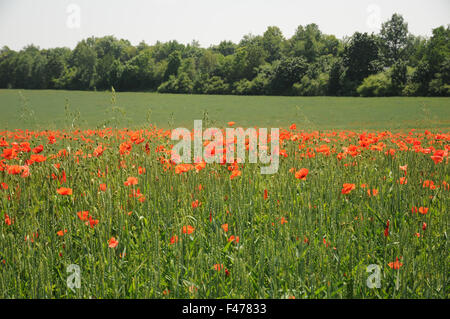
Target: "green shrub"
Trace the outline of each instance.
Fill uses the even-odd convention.
[[[364,79],[362,84],[357,88],[357,92],[360,96],[369,97],[383,96],[392,95],[392,90],[391,81],[389,77],[386,73],[382,72],[374,75],[371,75]]]

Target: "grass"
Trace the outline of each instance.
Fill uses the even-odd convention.
[[[119,114],[118,127],[136,128],[147,123],[150,114],[150,122],[159,127],[183,127],[192,128],[194,119],[203,119],[206,113],[212,125],[222,127],[229,121],[235,121],[244,127],[286,127],[295,122],[303,128],[308,130],[345,129],[361,130],[365,129],[390,130],[432,128],[450,128],[450,98],[407,98],[403,97],[381,98],[329,97],[284,97],[187,95],[144,93],[124,93],[116,93],[116,105],[123,110],[125,114]],[[38,128],[59,129],[68,126],[65,106],[67,102],[73,119],[79,110],[80,118],[74,122],[78,126],[84,128],[100,127],[104,118],[111,117],[104,112],[111,104],[111,92],[93,92],[42,90],[0,90],[0,128],[7,129],[26,128]]]
[[[313,134],[294,132],[284,134],[282,146],[288,156],[282,157],[278,174],[262,176],[256,163],[234,166],[213,164],[197,169],[189,167],[187,172],[177,173],[176,166],[165,160],[170,140],[160,131],[89,131],[66,134],[52,132],[4,133],[3,160],[0,173],[0,250],[0,298],[369,298],[448,298],[448,232],[449,183],[448,158],[445,154],[440,163],[434,163],[426,149],[430,146],[443,150],[450,136],[418,133],[392,135],[381,133],[367,136],[361,146],[342,152],[341,146],[359,145],[360,136],[349,132]],[[29,176],[19,167],[32,157],[24,145],[11,143],[26,141],[33,147],[43,145],[43,160],[29,164]],[[67,288],[67,267],[73,263],[81,268],[81,288],[73,291]],[[380,266],[381,288],[367,288],[367,267],[373,264]],[[304,181],[295,177],[294,172],[306,167],[310,171]],[[57,191],[62,187],[71,188],[73,195],[60,195]],[[348,194],[342,193],[343,183],[355,184]],[[124,185],[129,177],[138,177],[137,185]],[[87,210],[96,224],[77,214]],[[17,148],[16,157],[6,159],[10,148]],[[228,167],[242,173],[233,179]],[[113,236],[119,242],[116,247],[108,247]],[[184,233],[183,228],[189,226],[195,228],[191,234]],[[322,144],[329,145],[329,152],[317,148]],[[100,144],[106,151],[94,153]],[[408,164],[406,175],[399,167]],[[401,264],[396,270],[393,263],[398,259]],[[231,240],[233,236],[239,236],[239,242]],[[106,184],[106,191],[99,188],[101,184]],[[407,184],[399,181],[406,176]]]
[[[145,93],[112,93],[2,90],[0,94],[1,126],[9,130],[0,130],[0,298],[444,298],[449,298],[448,260],[449,186],[448,154],[450,135],[448,131],[448,99],[404,98],[372,99],[161,95]],[[192,119],[207,118],[204,129],[212,124],[222,127],[228,121],[236,121],[236,126],[287,126],[295,122],[298,129],[282,130],[280,165],[277,174],[260,175],[260,164],[208,164],[204,166],[177,165],[170,161],[170,132],[159,128],[192,126]],[[66,271],[73,263],[81,269],[81,288],[68,289],[67,281],[72,273]],[[367,286],[370,264],[380,268],[380,288],[372,289]],[[123,107],[135,130],[96,128],[102,124],[124,126],[123,113],[117,106]],[[151,122],[159,124],[158,128],[150,126],[144,114],[148,106],[152,107]],[[303,167],[309,170],[304,180],[297,174]],[[63,187],[72,190],[70,195],[59,194]],[[348,193],[344,191],[344,184],[354,185]],[[136,183],[124,183],[135,176]],[[421,130],[409,131],[410,125]],[[377,131],[388,128],[397,132]],[[65,108],[65,97],[71,105]]]

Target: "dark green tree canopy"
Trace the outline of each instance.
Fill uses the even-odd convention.
[[[143,41],[134,46],[126,39],[118,39],[113,36],[91,37],[80,41],[73,50],[66,48],[43,49],[30,45],[17,52],[5,46],[0,49],[0,88],[54,89],[104,90],[149,91],[180,93],[215,94],[336,95],[431,95],[450,96],[450,28],[443,26],[434,29],[430,38],[415,36],[408,32],[408,25],[401,15],[395,14],[383,24],[379,35],[356,32],[351,36],[339,40],[333,35],[323,34],[317,24],[299,25],[291,37],[287,39],[278,26],[269,26],[262,35],[247,34],[237,43],[225,40],[203,49],[197,40],[184,45],[175,40],[148,44]]]

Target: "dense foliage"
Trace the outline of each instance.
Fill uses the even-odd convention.
[[[152,91],[175,93],[260,95],[338,95],[386,96],[393,95],[416,96],[450,96],[450,28],[442,26],[434,29],[430,38],[411,35],[408,31],[408,26],[401,15],[395,14],[383,24],[379,34],[355,33],[352,37],[341,40],[332,35],[323,34],[315,23],[299,27],[290,39],[285,38],[278,27],[270,26],[262,36],[247,35],[237,44],[224,40],[220,44],[202,49],[196,41],[186,45],[173,41],[148,45],[144,41],[134,47],[129,41],[108,36],[81,40],[73,50],[68,48],[40,49],[32,44],[17,53],[5,46],[0,51],[0,88],[103,90],[113,87],[119,91]]]

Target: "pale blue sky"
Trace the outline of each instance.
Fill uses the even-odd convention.
[[[73,48],[78,41],[89,36],[97,36],[112,35],[130,40],[133,45],[143,40],[150,44],[160,41],[177,40],[183,43],[188,43],[195,39],[204,47],[218,43],[222,40],[231,40],[237,42],[247,33],[262,34],[269,25],[279,26],[286,37],[291,37],[297,26],[315,22],[324,33],[333,34],[340,38],[356,31],[367,32],[377,31],[377,21],[385,21],[395,12],[402,14],[408,23],[410,32],[417,35],[429,36],[433,27],[450,24],[450,0],[444,0],[315,0],[304,1],[286,0],[151,0],[145,1],[131,0],[0,0],[0,47],[6,45],[16,50],[32,43],[44,48],[66,46]],[[80,28],[69,28],[67,22],[74,10],[67,14],[68,4],[76,4],[80,9]]]

